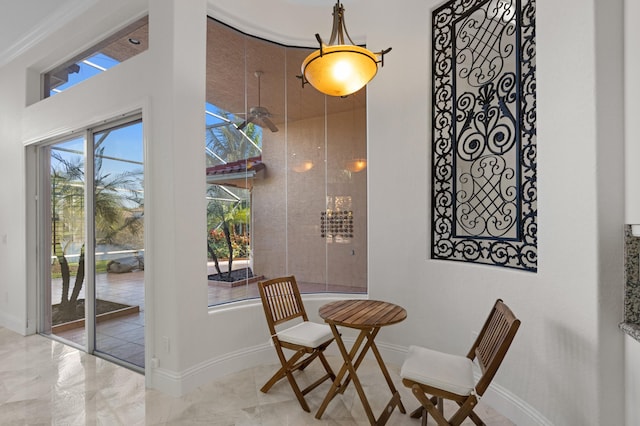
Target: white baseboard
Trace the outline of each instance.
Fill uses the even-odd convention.
[[[24,336],[28,334],[26,328],[25,320],[24,319],[9,315],[3,312],[0,312],[0,326],[1,326]]]
[[[502,415],[510,420],[519,426],[553,426],[553,423],[534,408],[505,388],[493,382],[482,397],[482,402],[487,404]]]
[[[196,365],[180,373],[173,372],[162,368],[147,368],[145,374],[149,376],[147,382],[148,386],[176,397],[182,396],[211,381],[229,374],[269,362],[278,362],[274,349],[267,343],[226,354],[206,361]]]
[[[220,356],[203,362],[188,369],[181,373],[177,373],[160,368],[147,368],[148,386],[159,390],[174,396],[180,396],[190,392],[203,385],[222,376],[266,363],[277,363],[275,352],[269,342]],[[483,397],[482,401],[519,426],[551,426],[554,424],[532,407],[505,388],[497,384],[492,384]],[[376,344],[386,363],[400,366],[405,358],[408,348],[403,346],[381,342]],[[333,345],[326,350],[328,355],[340,356],[337,347]],[[354,338],[344,337],[345,343],[349,346],[353,345]]]
[[[154,389],[175,397],[183,396],[182,375],[173,371],[167,370],[161,367],[154,368],[146,367],[145,370],[145,383],[146,387]]]

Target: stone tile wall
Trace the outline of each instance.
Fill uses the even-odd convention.
[[[623,331],[640,341],[640,237],[636,237],[631,234],[631,225],[626,225],[624,230],[625,234],[625,248],[624,252],[625,260],[625,291],[624,322],[619,326]]]

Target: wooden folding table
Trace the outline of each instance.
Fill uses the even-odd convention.
[[[339,393],[343,393],[350,382],[353,382],[371,425],[384,425],[388,420],[393,410],[397,405],[402,413],[406,413],[399,394],[392,381],[383,360],[375,343],[375,338],[381,327],[401,322],[407,317],[406,310],[398,305],[382,301],[370,300],[345,300],[328,303],[319,308],[319,315],[330,325],[344,362],[320,408],[315,416],[319,420],[332,399]],[[372,351],[385,378],[392,395],[391,399],[377,420],[374,416],[357,374],[357,370],[369,349]],[[350,351],[347,351],[337,326],[359,329],[360,332]],[[347,372],[350,373],[342,383],[342,380]]]

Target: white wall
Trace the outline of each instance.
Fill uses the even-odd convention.
[[[26,284],[25,273],[26,269],[25,256],[26,247],[25,242],[25,207],[24,162],[24,156],[21,141],[21,128],[15,124],[21,121],[22,105],[20,101],[24,84],[24,75],[18,67],[7,67],[0,71],[0,90],[4,93],[0,102],[0,168],[1,172],[0,197],[2,201],[0,209],[0,267],[4,273],[0,282],[0,324],[11,329],[24,333],[26,328]]]
[[[640,3],[632,0],[626,0],[624,4],[625,20],[624,30],[625,36],[624,48],[625,56],[624,80],[625,86],[625,111],[624,115],[625,121],[625,198],[626,202],[625,223],[630,224],[640,224],[640,188],[638,184],[640,180],[640,141],[637,130],[637,119],[640,115],[640,81],[637,77],[640,72],[640,28],[635,23],[635,18],[640,12]],[[625,339],[625,376],[626,426],[632,426],[640,423],[640,406],[637,402],[640,398],[640,342],[628,336]]]
[[[366,35],[367,44],[375,50],[393,46],[383,68],[369,87],[369,297],[399,303],[408,310],[408,320],[381,333],[378,339],[388,361],[400,363],[403,349],[414,343],[464,354],[495,298],[502,297],[522,320],[522,326],[495,382],[499,385],[491,403],[519,424],[594,425],[624,423],[623,338],[616,326],[622,316],[623,146],[622,139],[621,42],[622,15],[619,2],[600,0],[537,0],[539,273],[535,274],[493,267],[430,260],[430,11],[440,0],[404,0],[391,4],[382,0],[345,2],[350,33]],[[146,262],[147,356],[160,358],[160,369],[147,368],[147,384],[178,395],[214,377],[272,358],[260,305],[253,302],[211,311],[207,309],[204,237],[204,159],[200,132],[205,123],[200,110],[204,102],[204,0],[187,2],[172,0],[151,0],[151,46],[148,52],[66,92],[25,108],[25,68],[37,70],[51,65],[51,59],[74,52],[131,13],[144,9],[146,1],[101,0],[73,27],[68,27],[0,70],[0,199],[4,200],[0,208],[0,324],[25,333],[24,320],[35,316],[27,311],[26,252],[25,236],[32,225],[25,221],[24,144],[136,108],[143,109],[147,145]],[[328,38],[331,6],[321,5],[319,13],[302,13],[285,1],[286,10],[253,8],[250,0],[218,0],[209,6],[245,22],[268,22],[280,31],[291,30],[291,40],[313,39],[315,31]],[[326,298],[309,298],[307,310],[313,314]],[[389,202],[389,193],[409,207],[397,218],[397,201]],[[169,354],[158,344],[165,335],[171,342]],[[301,19],[289,19],[295,11]]]
[[[626,200],[626,224],[640,224],[640,189],[637,184],[640,180],[640,139],[638,135],[636,122],[640,109],[640,81],[637,77],[640,72],[640,56],[638,49],[640,42],[640,29],[635,23],[635,18],[640,12],[640,3],[630,0],[626,0],[624,4],[625,12],[625,42],[624,46],[625,52],[625,74],[624,78],[625,88],[625,142],[626,180],[627,184],[625,188]]]
[[[374,47],[386,42],[394,47],[379,77],[370,87],[369,112],[370,288],[372,297],[394,300],[408,308],[410,318],[400,326],[405,332],[388,335],[389,341],[403,344],[409,340],[462,354],[494,299],[503,298],[522,319],[523,325],[496,381],[555,424],[621,424],[608,416],[619,416],[623,409],[621,398],[622,337],[616,327],[622,316],[622,146],[621,123],[615,120],[622,114],[620,87],[612,87],[614,99],[601,88],[610,79],[619,85],[621,60],[620,43],[606,45],[610,58],[600,59],[604,46],[593,44],[597,37],[611,38],[610,33],[619,33],[622,15],[616,6],[608,21],[596,20],[593,2],[576,1],[537,1],[538,144],[539,272],[534,274],[480,266],[429,260],[430,214],[429,195],[429,120],[428,97],[430,89],[428,24],[429,8],[441,2],[412,2],[410,13],[395,7],[377,14],[371,26],[379,29],[367,42]],[[411,202],[412,210],[404,220],[415,225],[410,228],[396,226],[392,206],[384,198],[394,184],[396,197]],[[397,268],[379,262],[389,253],[401,250],[404,245],[412,248],[415,255],[395,260]],[[612,68],[607,75],[596,75],[610,59]],[[424,55],[424,63],[412,60]]]
[[[625,359],[627,378],[625,387],[626,413],[625,426],[633,426],[637,425],[640,418],[640,405],[637,403],[640,399],[640,344],[633,337],[625,336]]]

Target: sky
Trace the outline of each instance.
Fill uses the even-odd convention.
[[[117,173],[142,169],[144,160],[142,122],[137,123],[97,133],[93,136],[96,142],[106,133],[108,134],[101,146],[104,147],[102,169],[102,174]],[[117,65],[118,61],[102,53],[98,52],[76,63],[78,72],[69,72],[67,82],[53,88],[47,96],[53,96]],[[213,127],[229,125],[237,129],[238,125],[243,122],[244,118],[229,113],[210,103],[205,104],[205,119],[207,127]],[[58,153],[67,159],[77,156],[83,157],[83,138],[78,138],[55,145]],[[261,138],[261,127],[256,127],[256,135],[259,145]],[[223,158],[218,157],[220,162],[224,162]],[[51,160],[54,166],[55,160]]]

